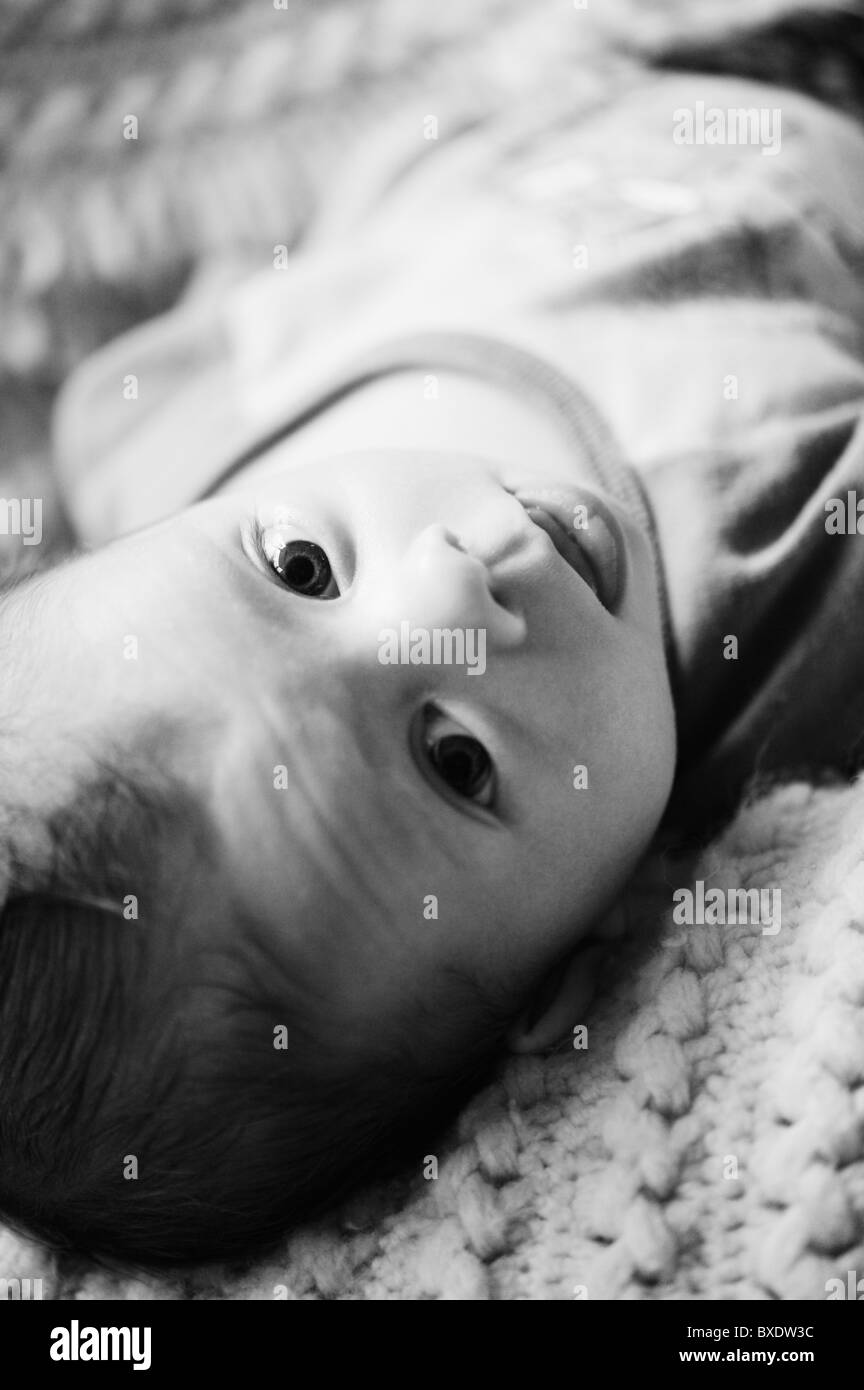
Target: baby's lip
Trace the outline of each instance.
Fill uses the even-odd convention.
[[[519,491],[513,493],[534,523],[548,534],[559,554],[590,587],[602,605],[613,615],[618,611],[623,597],[626,560],[626,541],[620,523],[608,506],[592,492],[581,488]]]

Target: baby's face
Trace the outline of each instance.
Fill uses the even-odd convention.
[[[66,677],[70,700],[111,724],[150,712],[173,727],[172,761],[210,803],[232,891],[279,933],[300,936],[370,1006],[435,963],[449,962],[516,993],[583,933],[614,896],[656,829],[670,789],[674,760],[674,724],[648,540],[608,496],[533,471],[459,456],[369,452],[322,462],[256,476],[254,496],[241,486],[68,566]],[[336,897],[338,929],[322,927],[321,895]]]

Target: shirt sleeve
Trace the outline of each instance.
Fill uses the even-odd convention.
[[[842,403],[809,416],[758,431],[750,447],[734,454],[671,463],[652,480],[658,530],[667,569],[674,641],[670,655],[679,733],[679,769],[666,824],[721,821],[746,785],[778,774],[808,774],[827,769],[848,777],[864,765],[864,497],[864,400]]]

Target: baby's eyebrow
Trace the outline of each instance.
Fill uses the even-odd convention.
[[[237,527],[228,543],[216,538],[193,522],[192,526],[195,544],[208,553],[209,563],[215,560],[217,567],[217,581],[224,582],[232,597],[241,596],[253,614],[260,617],[262,601],[267,599],[267,588],[278,594],[276,586],[270,583],[261,566],[249,552],[244,544],[244,532],[241,526]]]

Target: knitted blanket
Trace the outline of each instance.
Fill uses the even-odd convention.
[[[53,1257],[11,1233],[0,1237],[0,1273],[41,1280],[44,1298],[115,1298],[476,1300],[647,1299],[823,1299],[864,1262],[864,779],[849,789],[789,784],[744,808],[722,836],[685,868],[657,852],[648,858],[620,912],[608,923],[609,957],[597,1000],[572,1043],[544,1059],[511,1058],[446,1135],[429,1135],[429,1151],[418,1170],[362,1193],[322,1222],[288,1237],[275,1257],[244,1267],[208,1267],[153,1281]],[[741,889],[773,892],[771,922],[682,922],[688,900]]]
[[[207,1267],[153,1281],[51,1253],[0,1226],[0,1279],[38,1280],[44,1298],[569,1299],[825,1298],[827,1281],[864,1271],[864,870],[864,787],[788,786],[745,807],[721,838],[688,864],[653,853],[606,929],[610,952],[586,1030],[548,1058],[510,1060],[446,1135],[431,1134],[423,1168],[361,1193],[329,1218],[286,1239],[275,1258],[241,1267]],[[569,49],[538,7],[497,0],[448,7],[375,0],[317,4],[291,3],[291,27],[273,28],[278,9],[246,0],[0,1],[0,158],[0,493],[45,496],[47,536],[63,530],[53,510],[46,428],[51,398],[64,373],[94,346],[171,303],[191,273],[211,258],[297,241],[331,142],[354,138],[403,99],[458,102],[461,117],[530,98],[530,82],[562,80],[592,44],[591,74],[623,60],[575,22]],[[740,53],[735,27],[784,15],[849,13],[843,4],[795,5],[782,0],[673,0],[641,5],[612,1],[595,9],[619,39],[659,60],[698,63]],[[711,921],[708,896],[756,889],[781,898],[772,922]],[[852,111],[863,106],[860,88],[839,82],[838,95]],[[138,143],[121,140],[123,120],[132,113],[140,123]],[[752,73],[766,58],[759,44],[748,49]]]

